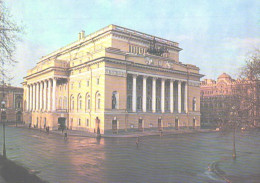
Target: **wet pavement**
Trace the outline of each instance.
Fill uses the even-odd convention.
[[[139,144],[137,149],[136,142],[136,138],[103,138],[99,139],[86,137],[69,136],[65,141],[63,136],[36,130],[21,128],[7,127],[6,134],[7,157],[21,164],[37,174],[41,178],[51,182],[63,182],[67,183],[76,182],[109,182],[152,182],[188,182],[197,183],[206,182],[210,183],[227,182],[226,180],[231,180],[231,182],[243,182],[250,183],[259,182],[260,178],[260,132],[256,131],[248,133],[237,133],[237,157],[236,161],[232,161],[232,134],[224,134],[219,132],[209,133],[193,133],[177,134],[161,136],[157,135],[153,136],[139,137]],[[2,147],[2,142],[0,139],[0,147]]]

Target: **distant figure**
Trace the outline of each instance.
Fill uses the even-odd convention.
[[[29,123],[29,128],[31,128],[31,123]]]
[[[67,140],[67,132],[65,132],[64,135],[64,140]]]
[[[160,132],[160,137],[164,136],[163,135],[163,132],[161,130]]]
[[[136,145],[138,149],[139,143],[139,137],[137,137],[136,140]]]

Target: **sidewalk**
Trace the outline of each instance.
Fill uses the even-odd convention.
[[[31,173],[24,167],[20,165],[19,165],[12,161],[8,159],[4,159],[2,155],[0,155],[0,183],[41,183],[48,183],[35,175]]]
[[[144,129],[144,131],[121,131],[117,134],[107,133],[109,134],[102,134],[100,135],[104,138],[132,138],[148,136],[157,136],[164,135],[162,136],[171,135],[181,134],[192,133],[201,133],[212,132],[216,132],[216,130],[208,129],[177,129],[179,130],[173,129],[163,129],[163,131],[161,132],[157,130],[159,129]],[[64,129],[63,134],[61,130],[50,130],[49,132],[50,134],[54,134],[62,136],[64,136],[65,131],[66,132],[68,136],[81,137],[85,137],[96,138],[97,136],[97,134],[86,131],[72,130],[65,130]],[[44,129],[33,128],[29,128],[32,130],[40,130],[47,133]],[[29,127],[19,125],[18,127],[27,128]]]

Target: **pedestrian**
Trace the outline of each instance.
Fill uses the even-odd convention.
[[[162,129],[160,132],[160,137],[164,136],[163,135]]]
[[[64,140],[67,140],[67,132],[65,132],[64,135]]]
[[[139,137],[137,137],[136,140],[136,145],[138,149],[139,143]]]

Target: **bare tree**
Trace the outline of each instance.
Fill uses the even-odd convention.
[[[22,31],[21,27],[20,27],[13,21],[12,17],[9,12],[4,3],[2,0],[0,0],[0,67],[1,75],[2,79],[5,78],[8,80],[11,79],[10,74],[9,76],[8,71],[4,65],[9,67],[14,65],[17,62],[14,57],[16,47],[16,43],[19,37],[19,33],[23,32]]]
[[[240,97],[241,104],[243,109],[243,116],[251,126],[259,126],[260,120],[260,111],[259,113],[260,107],[260,49],[256,49],[247,57],[245,66],[241,68],[240,75],[241,84],[239,85],[238,89]]]

